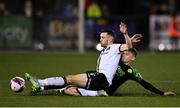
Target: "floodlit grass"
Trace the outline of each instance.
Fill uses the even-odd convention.
[[[37,107],[44,106],[49,107],[51,106],[56,107],[63,106],[61,107],[74,106],[78,107],[95,106],[99,106],[103,107],[105,106],[109,107],[138,106],[144,106],[169,107],[173,107],[180,106],[180,100],[179,102],[180,94],[180,53],[158,53],[144,52],[140,52],[135,63],[134,62],[133,67],[138,69],[141,73],[144,79],[150,82],[154,85],[162,90],[166,90],[167,91],[171,90],[175,92],[178,96],[170,97],[166,97],[157,95],[146,90],[137,83],[132,81],[128,81],[123,85],[116,91],[115,96],[103,97],[83,97],[61,96],[54,93],[44,94],[40,94],[36,96],[29,96],[30,86],[28,82],[27,82],[25,90],[21,93],[13,93],[9,88],[9,82],[11,78],[15,76],[19,76],[24,77],[24,73],[27,72],[39,78],[43,78],[56,76],[60,76],[69,74],[73,74],[85,72],[85,71],[95,69],[96,61],[98,57],[98,53],[88,53],[84,54],[68,53],[52,53],[32,52],[26,53],[6,52],[4,53],[0,53],[0,106],[6,107],[17,106],[27,106],[31,107],[35,106]]]

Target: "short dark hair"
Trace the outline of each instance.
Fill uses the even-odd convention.
[[[129,51],[135,55],[136,58],[137,55],[137,50],[135,48],[131,48],[127,51]]]
[[[104,29],[100,32],[103,33],[101,32],[105,32],[109,35],[115,38],[116,36],[115,32],[113,31],[115,30],[109,29]]]

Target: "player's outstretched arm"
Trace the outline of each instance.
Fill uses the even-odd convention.
[[[141,85],[146,89],[157,94],[167,96],[175,96],[176,94],[175,93],[170,91],[166,92],[164,92],[160,90],[154,86],[150,83],[146,81],[141,78],[135,77],[134,77],[131,79],[137,82]]]
[[[121,22],[121,24],[119,26],[120,32],[122,32],[124,36],[125,40],[126,43],[124,45],[123,43],[120,50],[122,50],[120,51],[127,50],[133,47],[130,37],[128,35],[127,28],[126,24],[125,24]]]
[[[133,35],[130,39],[133,45],[141,41],[142,37],[143,37],[142,34],[137,34]]]

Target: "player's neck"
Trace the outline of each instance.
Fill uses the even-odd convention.
[[[109,44],[105,46],[104,49],[108,48],[110,45],[113,45],[111,44]]]
[[[133,61],[130,61],[123,64],[130,66],[132,62]]]

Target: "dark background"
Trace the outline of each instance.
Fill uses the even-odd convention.
[[[87,21],[89,19],[86,15],[86,11],[88,6],[94,1],[101,7],[106,6],[106,12],[102,10],[103,15],[102,17],[93,19],[95,23],[98,19],[102,19],[105,20],[105,26],[100,25],[97,23],[93,26],[98,28],[93,30],[93,39],[97,40],[98,36],[99,30],[105,27],[110,27],[114,29],[117,33],[117,35],[120,35],[118,31],[118,24],[121,22],[125,22],[128,26],[130,35],[132,35],[136,33],[140,33],[143,34],[143,41],[140,43],[138,48],[144,50],[148,50],[149,40],[149,16],[154,14],[161,15],[170,15],[175,13],[178,14],[180,13],[180,6],[179,8],[180,1],[178,0],[85,0],[85,17]],[[47,47],[48,48],[47,42],[48,40],[48,36],[42,36],[44,31],[45,31],[44,25],[46,25],[46,22],[48,18],[61,17],[59,13],[64,6],[68,3],[78,7],[78,3],[77,0],[30,0],[32,3],[32,16],[29,16],[32,18],[33,26],[32,26],[33,31],[32,36],[33,42],[37,42],[36,41],[44,43]],[[0,2],[5,4],[6,6],[5,8],[8,13],[7,15],[23,15],[25,14],[24,9],[24,5],[27,0],[1,0]],[[2,16],[4,11],[0,10]],[[123,39],[120,39],[116,41],[123,41]],[[40,15],[38,13],[39,11],[42,12]]]

